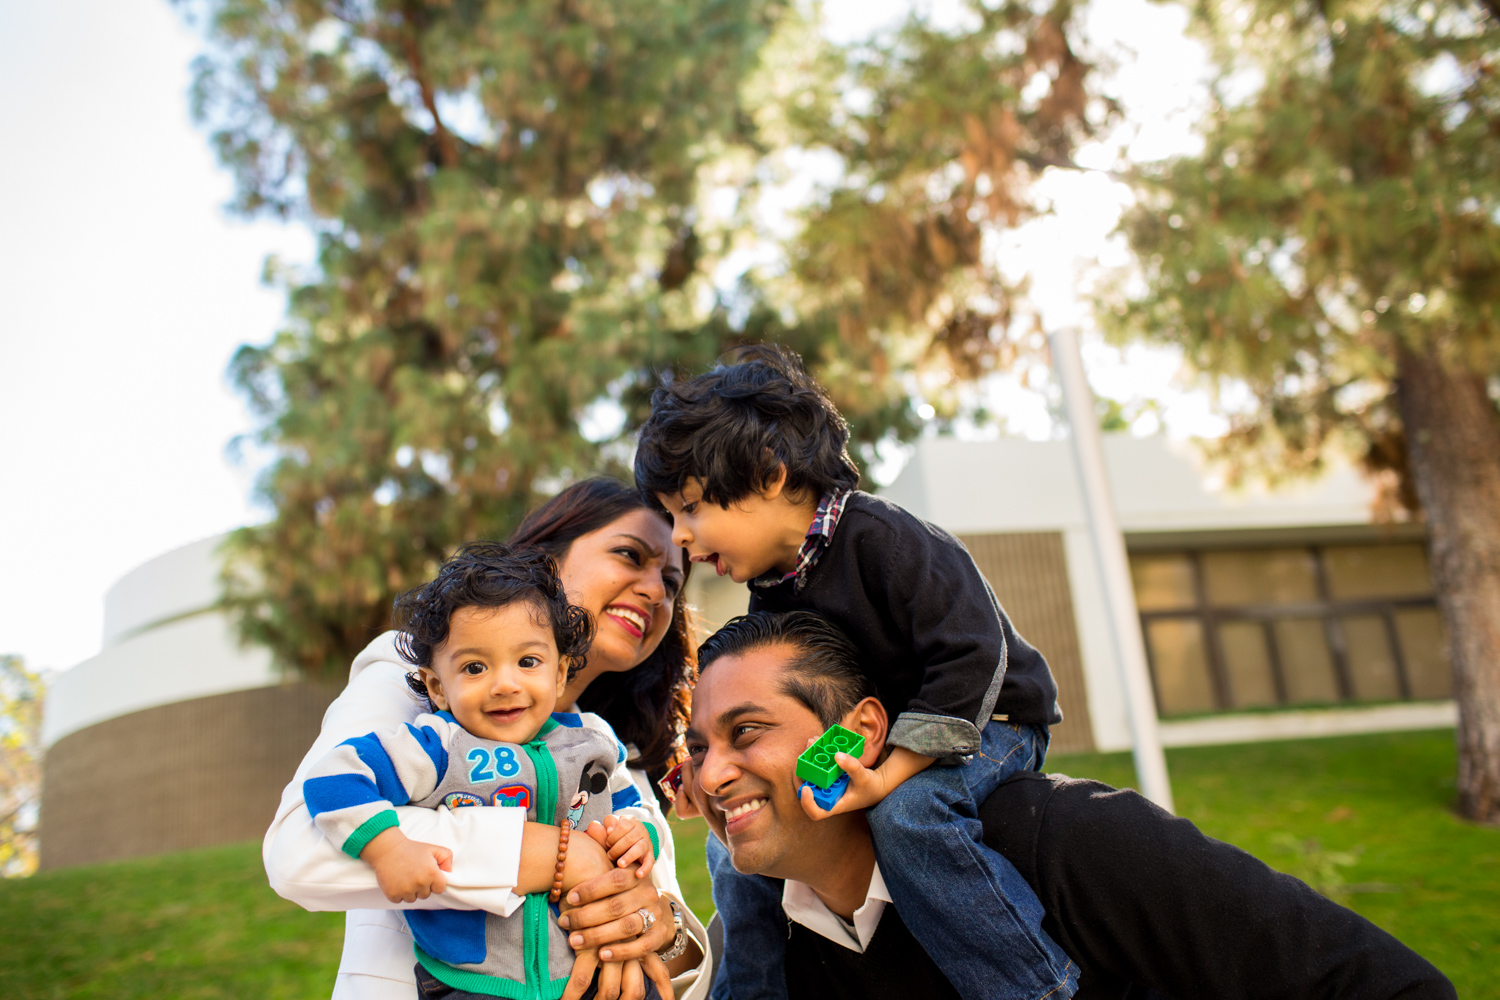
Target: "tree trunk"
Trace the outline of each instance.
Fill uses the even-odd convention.
[[[1398,349],[1397,397],[1408,443],[1410,466],[1428,523],[1435,594],[1448,630],[1450,658],[1458,707],[1458,808],[1462,815],[1481,822],[1500,823],[1500,423],[1482,377],[1446,366],[1436,355]]]

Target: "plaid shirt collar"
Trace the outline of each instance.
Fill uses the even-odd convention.
[[[800,590],[806,577],[830,543],[846,502],[853,490],[843,490],[824,495],[820,501],[814,518],[807,532],[792,570],[784,574],[778,574],[773,570],[753,580],[752,585],[759,588],[773,587],[792,580],[794,593]]]

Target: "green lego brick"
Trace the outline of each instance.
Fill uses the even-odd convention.
[[[834,759],[835,752],[843,752],[858,757],[866,746],[864,737],[835,723],[798,757],[795,776],[822,789],[830,788],[843,772]]]

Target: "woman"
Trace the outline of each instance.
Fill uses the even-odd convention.
[[[594,479],[571,486],[523,520],[510,542],[540,546],[556,558],[569,599],[595,616],[597,633],[584,667],[568,687],[564,701],[605,717],[630,749],[632,773],[648,808],[657,809],[651,777],[667,769],[684,716],[695,663],[684,608],[678,600],[686,571],[681,552],[671,546],[669,522],[643,505],[635,492],[612,480]],[[371,643],[354,661],[348,686],[326,713],[321,733],[288,788],[264,842],[263,857],[274,890],[311,910],[348,910],[344,951],[334,992],[336,1000],[411,1000],[416,995],[411,938],[397,908],[435,906],[436,899],[393,905],[381,895],[370,867],[339,852],[320,836],[302,801],[303,771],[342,740],[414,719],[421,708],[405,682],[412,667],[398,656],[391,631]],[[677,955],[667,964],[678,1000],[707,997],[707,937],[699,921],[682,905],[669,827],[657,816],[662,850],[648,882],[615,872],[578,886],[585,905],[567,913],[568,930],[583,935],[583,947],[601,946],[616,963],[654,952]],[[402,830],[415,839],[449,846],[455,852],[444,905],[456,902],[501,913],[511,911],[537,857],[550,869],[557,831],[526,823],[518,810],[483,808],[436,810],[399,808]],[[601,995],[609,996],[622,973],[625,997],[641,995],[640,963],[601,970]],[[683,920],[684,938],[675,931],[673,903]]]

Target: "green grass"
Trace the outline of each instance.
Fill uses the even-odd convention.
[[[1500,998],[1495,972],[1500,968],[1500,830],[1464,823],[1453,812],[1455,759],[1452,730],[1169,750],[1167,755],[1177,812],[1198,824],[1207,834],[1240,846],[1272,866],[1303,878],[1339,899],[1425,956],[1453,980],[1461,997]],[[1130,754],[1050,756],[1048,770],[1124,786],[1136,784]]]
[[[1454,765],[1451,732],[1397,734],[1175,750],[1168,755],[1178,810],[1210,834],[1247,849],[1275,867],[1313,880],[1429,958],[1453,979],[1461,997],[1500,999],[1494,972],[1500,960],[1500,831],[1463,823],[1450,812]],[[340,951],[343,918],[336,914],[309,914],[275,896],[266,886],[257,842],[0,881],[0,997],[51,998],[323,998],[331,989]],[[698,914],[711,913],[708,876],[701,862],[704,825],[694,821],[674,824],[682,889]],[[1129,754],[1053,756],[1048,769],[1120,785],[1134,784]]]

